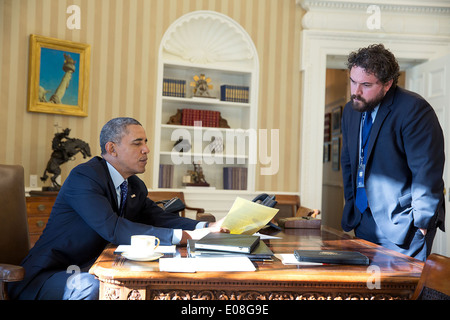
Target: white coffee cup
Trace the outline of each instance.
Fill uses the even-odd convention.
[[[131,245],[130,250],[133,255],[133,256],[140,257],[149,256],[153,254],[155,249],[159,246],[160,242],[159,238],[155,237],[156,236],[144,235],[135,235],[131,236]]]

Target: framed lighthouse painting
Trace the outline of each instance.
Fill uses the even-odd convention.
[[[29,68],[28,83],[28,111],[35,112],[80,116],[87,116],[89,85],[90,51],[90,45],[52,38],[35,35],[30,35],[30,42]]]

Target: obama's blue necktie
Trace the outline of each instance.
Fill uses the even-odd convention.
[[[126,203],[128,188],[126,179],[120,186],[121,191],[121,195],[120,212],[120,216],[123,216],[124,212],[125,205]]]

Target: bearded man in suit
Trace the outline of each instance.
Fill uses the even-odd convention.
[[[98,299],[99,284],[97,279],[87,271],[108,243],[119,244],[130,244],[132,234],[157,236],[163,245],[185,244],[190,237],[197,237],[196,229],[207,227],[206,223],[181,217],[176,214],[166,212],[147,197],[148,191],[144,182],[135,175],[144,172],[148,159],[149,150],[145,130],[137,120],[130,118],[116,118],[109,121],[102,129],[100,135],[100,142],[102,157],[95,157],[73,169],[64,183],[56,199],[48,222],[42,235],[22,263],[26,273],[23,281],[9,285],[8,290],[11,299],[49,299],[53,300],[64,299]],[[74,276],[66,270],[72,266],[77,266],[81,272]],[[210,225],[211,231],[228,231],[218,228],[219,223]],[[122,196],[122,189],[127,190]]]
[[[427,101],[417,94],[398,87],[399,67],[394,55],[381,44],[370,46],[351,53],[348,58],[348,68],[350,72],[351,100],[344,108],[342,122],[343,143],[341,156],[345,203],[341,225],[345,231],[355,230],[356,236],[424,261],[429,254],[437,228],[444,229],[444,193],[443,173],[444,165],[444,142],[443,133],[434,110]]]

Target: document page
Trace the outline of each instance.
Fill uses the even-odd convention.
[[[175,253],[176,251],[176,246],[174,245],[167,246],[161,245],[155,249],[155,253]],[[125,252],[131,249],[131,245],[119,245],[114,252],[115,254],[119,254],[123,252]]]
[[[160,271],[173,272],[189,272],[212,271],[226,272],[249,271],[255,271],[256,269],[252,262],[246,257],[214,257],[210,258],[163,258],[159,259],[159,267]]]
[[[295,254],[275,254],[275,258],[276,257],[281,260],[281,262],[285,265],[307,265],[305,266],[312,265],[323,265],[323,263],[307,262],[301,262],[296,259],[294,255]]]
[[[256,203],[239,197],[237,197],[233,205],[222,223],[222,227],[229,229],[232,234],[244,234],[251,235],[258,231],[268,223],[276,214],[279,210]]]

